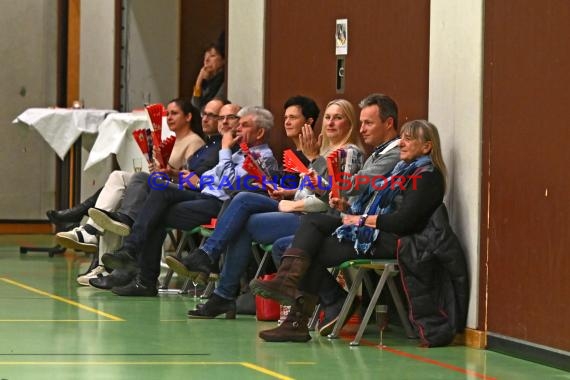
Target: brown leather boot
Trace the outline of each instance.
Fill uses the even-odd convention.
[[[285,305],[294,305],[297,299],[302,298],[302,294],[297,288],[298,284],[310,265],[310,258],[306,256],[302,250],[295,248],[290,248],[285,251],[282,259],[281,264],[275,277],[270,280],[265,280],[255,279],[250,282],[250,288],[253,294],[259,295],[262,297],[276,300]]]
[[[309,333],[308,322],[317,303],[318,297],[306,293],[300,298],[305,302],[295,302],[290,311],[287,317],[280,326],[272,329],[262,331],[259,333],[259,337],[268,342],[308,342],[311,338]]]

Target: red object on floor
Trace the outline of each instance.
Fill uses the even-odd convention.
[[[360,326],[362,320],[360,314],[356,311],[348,320],[341,330],[342,333],[351,335],[356,334]]]
[[[279,320],[280,316],[280,305],[277,301],[261,297],[256,294],[256,316],[257,320],[262,321],[275,321]],[[261,276],[261,280],[269,280],[275,277],[275,274],[270,274]]]

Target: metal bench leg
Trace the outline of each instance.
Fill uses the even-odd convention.
[[[187,232],[183,232],[181,237],[177,245],[177,247],[175,253],[175,257],[180,258],[182,257],[182,253],[187,245],[191,240],[190,237],[192,236]],[[160,289],[168,289],[169,284],[172,278],[174,272],[170,269],[168,269]]]
[[[416,334],[412,328],[406,313],[404,306],[397,288],[394,282],[394,277],[390,277],[388,280],[388,285],[391,295],[396,307],[398,314],[406,333],[407,337],[411,339],[416,338]]]
[[[358,331],[354,339],[350,344],[352,346],[358,346],[363,335],[366,327],[374,309],[379,297],[382,290],[388,279],[395,271],[393,264],[387,264],[384,269],[381,276],[377,286],[371,298],[370,303],[363,317]]]
[[[366,269],[360,268],[358,271],[350,289],[349,293],[344,303],[336,323],[331,334],[328,335],[328,338],[333,339],[338,337],[343,326],[344,322],[348,316],[349,310],[353,302],[359,287],[362,281]]]
[[[259,278],[267,262],[270,255],[270,251],[266,251],[260,261],[258,267],[257,271],[254,278]]]

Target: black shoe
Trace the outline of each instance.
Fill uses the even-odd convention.
[[[225,313],[225,319],[236,319],[236,300],[228,300],[214,293],[211,297],[206,303],[198,305],[196,309],[188,311],[188,318],[193,319],[212,319],[220,315]]]
[[[90,208],[88,211],[89,216],[94,220],[96,224],[106,231],[109,231],[116,234],[120,236],[127,236],[131,233],[131,228],[134,222],[130,217],[125,214],[118,212],[113,212],[104,210],[97,208]]]
[[[86,215],[87,209],[81,208],[76,209],[75,207],[70,209],[60,210],[50,210],[45,213],[50,222],[55,224],[68,223],[73,223],[73,224],[81,222],[82,218]]]
[[[318,323],[316,327],[316,331],[322,336],[327,336],[333,331],[334,327],[338,320],[341,311],[343,306],[346,299],[346,295],[345,295],[332,304],[323,306],[324,315],[324,319]],[[355,298],[353,301],[346,318],[345,319],[343,325],[344,326],[359,307],[360,303],[359,298]]]
[[[50,210],[46,212],[47,217],[51,222],[55,224],[68,223],[79,223],[83,217],[87,214],[88,209],[94,206],[101,190],[99,190],[93,195],[87,199],[83,202],[71,208],[62,210]]]
[[[114,287],[110,290],[115,294],[122,296],[145,296],[149,297],[153,296],[157,296],[158,292],[156,285],[152,286],[144,284],[139,277],[135,277],[127,285],[120,287]]]
[[[101,260],[106,267],[113,269],[126,269],[130,271],[136,271],[138,266],[136,258],[126,249],[121,249],[112,253],[106,253],[102,256]]]
[[[179,275],[185,277],[189,277],[195,283],[203,285],[207,283],[211,269],[212,263],[208,255],[202,249],[195,249],[188,255],[182,258],[181,260],[173,256],[167,256],[165,259],[166,264],[175,272]]]
[[[96,288],[100,289],[109,290],[115,287],[122,287],[129,284],[137,274],[119,269],[114,271],[110,275],[104,276],[100,276],[93,278],[89,280],[89,285]]]

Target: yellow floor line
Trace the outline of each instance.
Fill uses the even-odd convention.
[[[63,302],[81,309],[100,315],[115,321],[124,321],[122,318],[112,315],[90,307],[86,306],[74,301],[55,295],[46,292],[6,278],[0,278],[3,281],[7,283],[21,288],[53,299],[58,301]]]
[[[121,320],[102,320],[98,319],[92,320],[83,320],[85,319],[79,320],[74,319],[68,320],[56,320],[44,319],[46,320],[38,319],[15,320],[9,319],[0,319],[0,322],[20,323],[37,322],[42,322],[59,323],[64,322],[62,323],[79,322],[117,322]]]
[[[248,368],[252,369],[270,376],[283,380],[293,380],[293,378],[282,375],[273,371],[267,369],[248,362],[242,362],[241,365]]]
[[[247,362],[175,362],[171,361],[159,362],[132,362],[110,361],[103,361],[99,362],[89,361],[74,362],[32,361],[0,361],[0,366],[8,366],[13,365],[17,366],[22,365],[40,365],[55,366],[59,365],[64,366],[75,366],[77,365],[86,366],[93,365],[91,366],[127,365],[159,365],[161,366],[166,365],[170,366],[177,365],[183,366],[188,365],[239,365],[265,374],[278,379],[285,380],[294,380],[293,378],[286,376],[251,363]]]
[[[79,365],[83,366],[92,365],[94,366],[111,365],[177,365],[181,366],[188,365],[240,365],[243,363],[233,362],[177,362],[171,361],[157,362],[139,361],[141,362],[133,361],[101,361],[97,362],[93,361],[66,361],[59,362],[49,361],[16,361],[6,362],[0,361],[0,366],[11,365],[47,365],[52,366],[59,365],[72,366]]]

